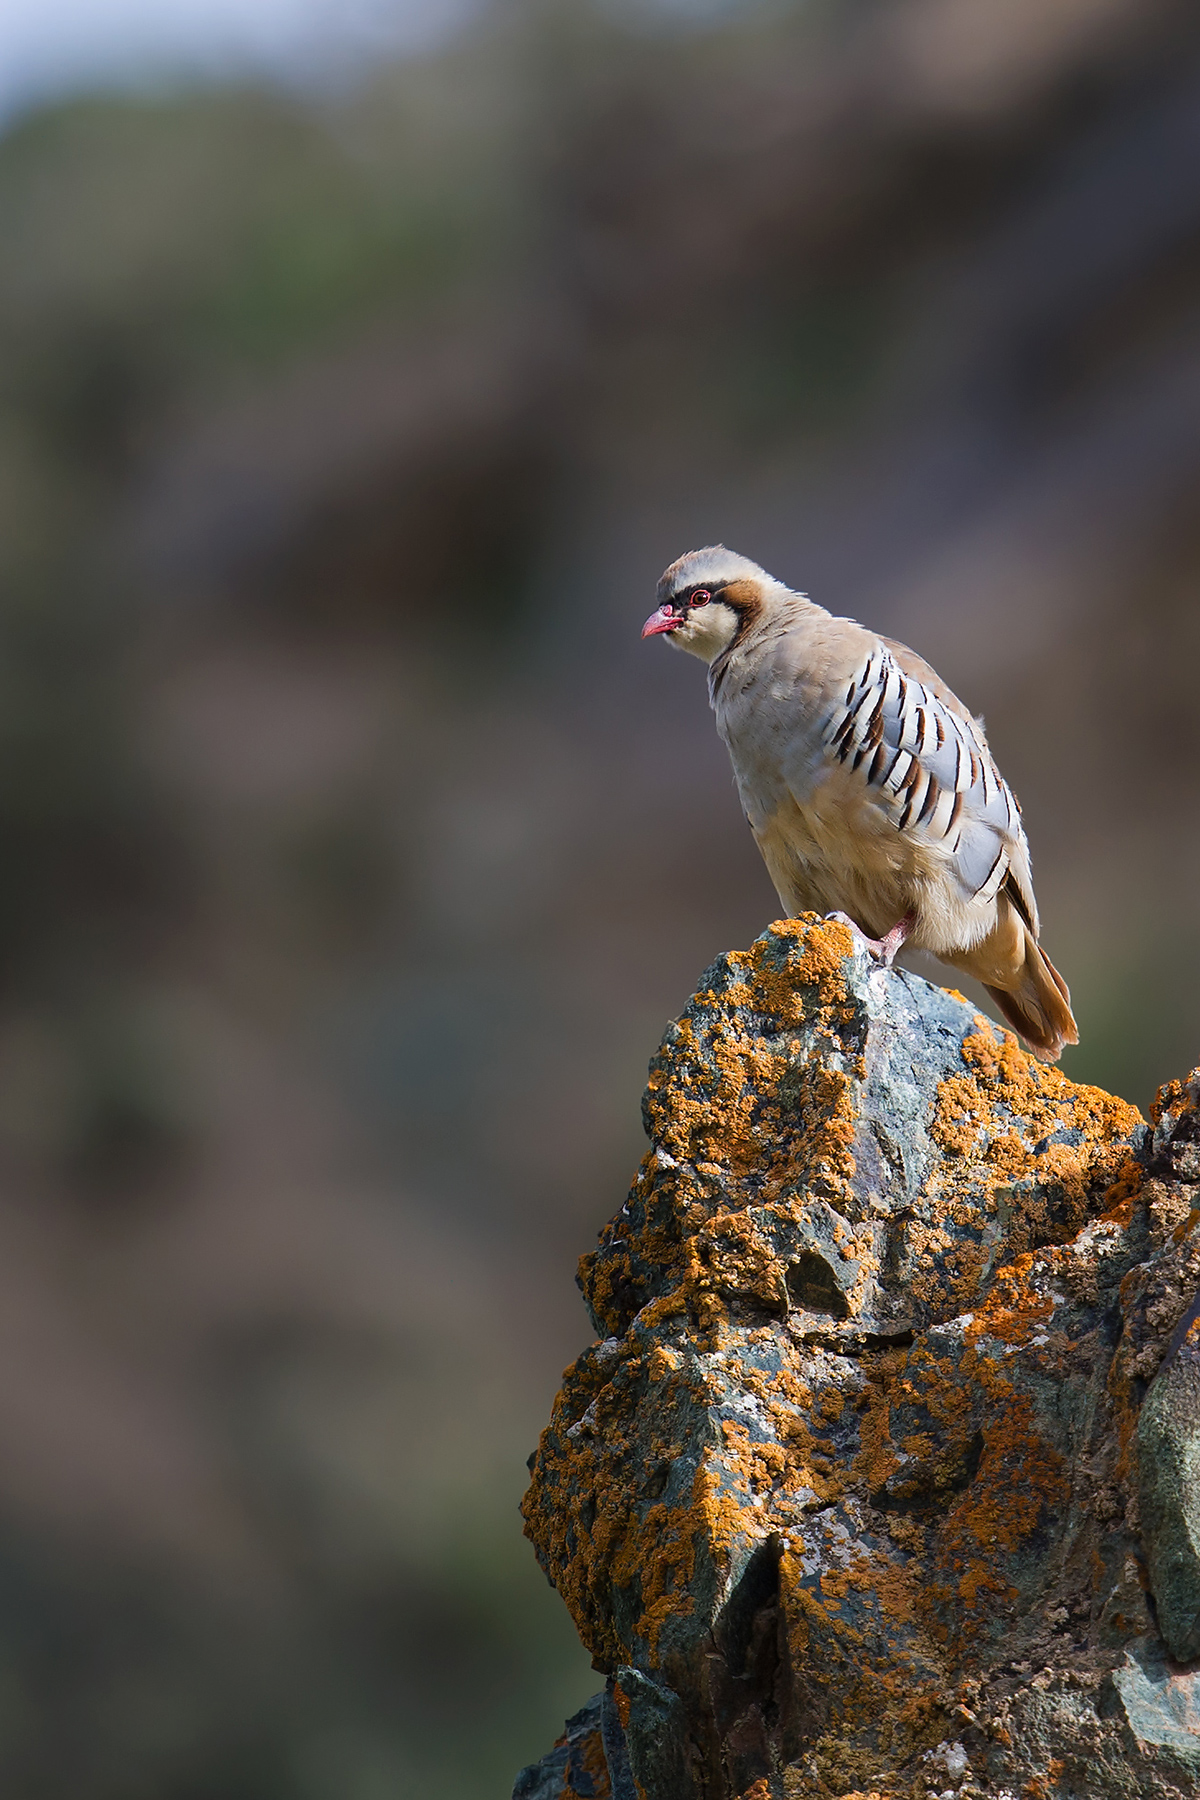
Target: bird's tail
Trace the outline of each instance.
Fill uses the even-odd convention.
[[[1010,1025],[1022,1036],[1036,1055],[1043,1060],[1057,1061],[1064,1047],[1078,1043],[1078,1029],[1071,1010],[1069,992],[1065,983],[1030,931],[1025,927],[1025,959],[1007,988],[986,985],[986,990]]]

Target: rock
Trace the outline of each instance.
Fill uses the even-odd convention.
[[[1191,1293],[1138,1415],[1137,1438],[1141,1518],[1159,1630],[1172,1658],[1182,1663],[1200,1658],[1200,1317],[1200,1290],[1191,1286],[1189,1280],[1166,1300],[1172,1315]],[[1200,1079],[1194,1076],[1187,1084],[1170,1084],[1159,1096],[1151,1154],[1153,1168],[1176,1179],[1175,1193],[1192,1199],[1200,1178]],[[1200,1216],[1192,1207],[1174,1231],[1181,1242],[1189,1237]]]
[[[1195,1793],[1195,1778],[1200,1776],[1200,1704],[1195,1676],[1169,1664],[1151,1637],[1136,1638],[1125,1651],[1124,1664],[1113,1673],[1113,1687],[1119,1696],[1123,1713],[1142,1745],[1169,1747],[1192,1772],[1193,1784],[1188,1792]]]
[[[1150,1585],[1155,1598],[1158,1626],[1171,1656],[1181,1664],[1200,1658],[1200,1349],[1189,1344],[1167,1361],[1153,1382],[1140,1411],[1137,1435],[1142,1527],[1147,1546]]]
[[[1128,1104],[1039,1064],[959,997],[873,962],[844,926],[811,918],[784,922],[713,966],[652,1064],[644,1114],[651,1147],[627,1202],[579,1273],[599,1339],[566,1374],[524,1504],[527,1531],[607,1683],[605,1748],[612,1787],[653,1800],[808,1800],[817,1796],[1036,1795],[1038,1799],[1193,1795],[1199,1766],[1200,1675],[1170,1661],[1195,1652],[1197,1553],[1191,1305],[1200,1288],[1196,1080],[1163,1090],[1150,1128]]]
[[[512,1800],[615,1800],[603,1739],[604,1697],[597,1696],[571,1718],[553,1749],[537,1763],[521,1771],[514,1786]]]

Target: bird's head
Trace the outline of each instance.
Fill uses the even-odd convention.
[[[643,625],[642,637],[666,633],[674,646],[691,652],[710,664],[734,643],[764,611],[775,591],[787,592],[757,564],[723,546],[711,546],[687,553],[669,566],[658,583],[658,608]]]

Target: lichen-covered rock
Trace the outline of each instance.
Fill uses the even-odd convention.
[[[649,1800],[796,1800],[855,1793],[890,1800],[950,1792],[1059,1799],[1193,1794],[1200,1771],[1200,1678],[1169,1662],[1188,1635],[1161,1640],[1147,1581],[1192,1528],[1190,1406],[1171,1367],[1191,1368],[1189,1309],[1200,1287],[1196,1084],[1163,1090],[1152,1134],[1133,1107],[1037,1063],[960,999],[908,974],[878,968],[843,925],[810,919],[784,922],[710,969],[652,1065],[644,1113],[652,1147],[626,1204],[581,1265],[580,1280],[600,1338],[567,1373],[525,1503],[527,1529],[609,1686],[621,1741],[615,1778]],[[1163,1393],[1153,1452],[1137,1426],[1149,1382]],[[1139,1472],[1153,1504],[1144,1546],[1138,1512]]]

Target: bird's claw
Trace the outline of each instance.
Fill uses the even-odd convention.
[[[877,958],[883,967],[891,967],[898,952],[910,934],[915,924],[915,914],[907,914],[881,939],[870,938],[855,921],[842,911],[836,911],[824,916],[827,920],[845,925],[873,956]]]

